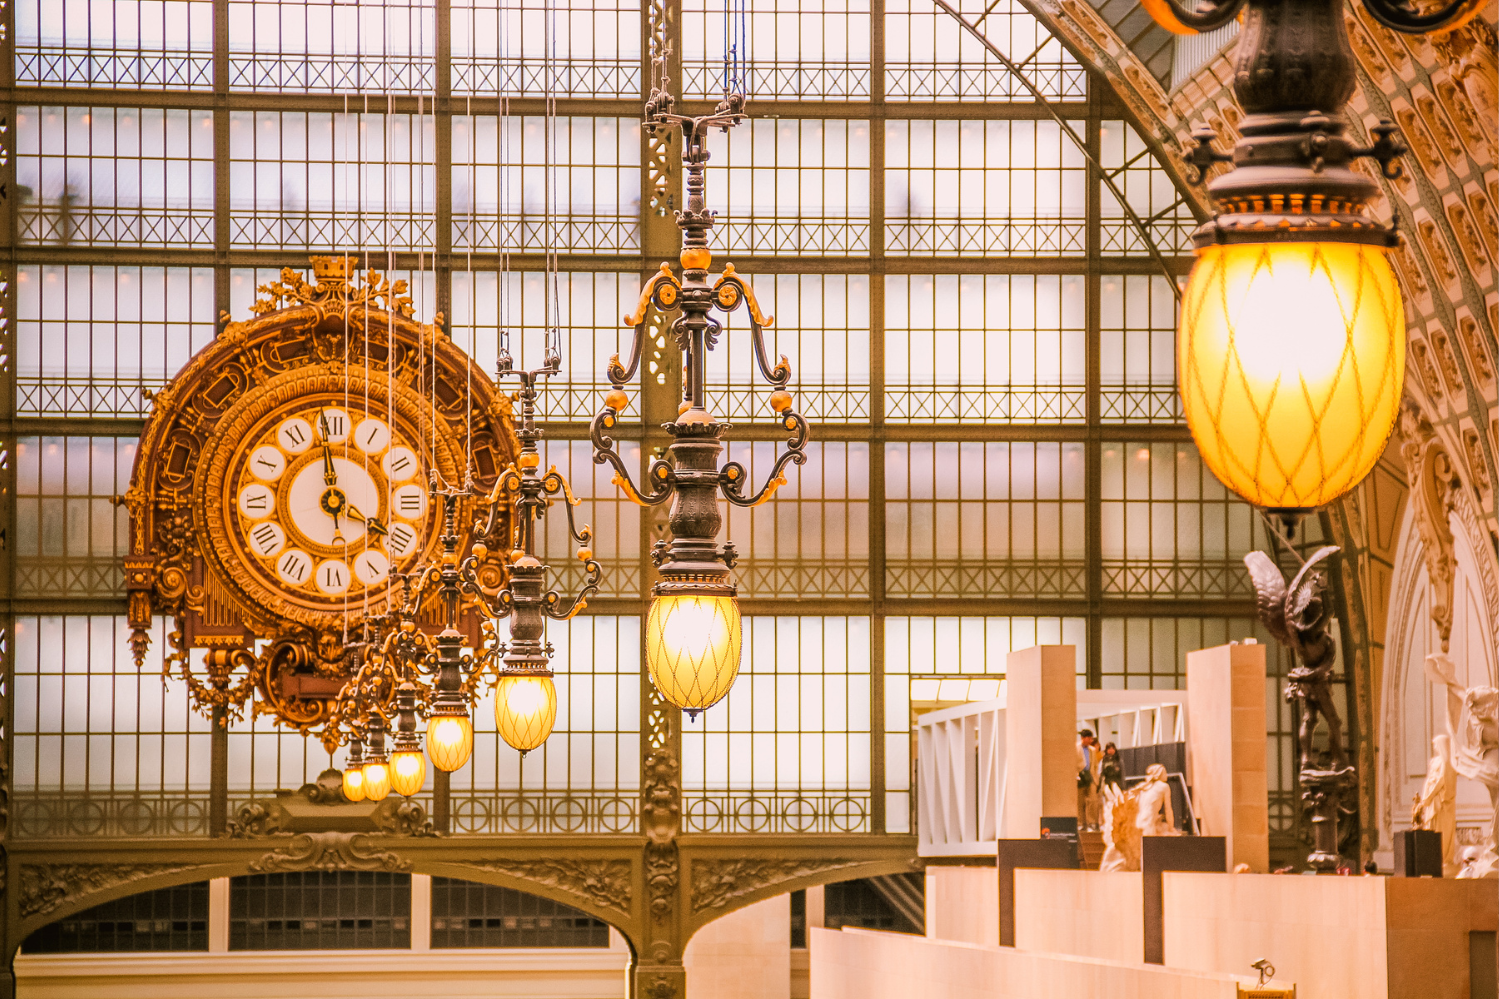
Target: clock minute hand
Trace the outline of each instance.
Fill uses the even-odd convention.
[[[349,513],[353,518],[364,520],[369,531],[373,534],[384,536],[388,534],[388,530],[383,523],[374,517],[365,517],[357,507],[351,504],[348,508]]]

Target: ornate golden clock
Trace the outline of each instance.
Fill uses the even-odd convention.
[[[323,721],[372,630],[405,595],[402,575],[439,557],[446,504],[433,482],[489,488],[518,452],[508,400],[439,327],[416,322],[405,285],[368,273],[362,285],[350,285],[350,259],[313,257],[313,284],[291,269],[263,288],[251,321],[232,322],[155,397],[125,499],[131,515],[131,553],[125,560],[132,642],[138,664],[144,657],[154,613],[175,619],[166,669],[182,671],[199,706],[235,708],[258,689],[262,708],[303,729]],[[510,524],[498,521],[485,539],[494,555],[480,570],[485,585],[501,586],[506,574],[499,554],[510,549]],[[452,499],[453,526],[464,548],[473,529],[470,499]],[[476,641],[480,622],[470,609],[460,626]],[[204,649],[205,682],[193,672],[193,649]],[[434,627],[435,609],[417,619]]]

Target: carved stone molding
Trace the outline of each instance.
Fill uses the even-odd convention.
[[[599,906],[624,915],[629,915],[632,900],[632,863],[624,859],[596,859],[574,860],[569,859],[522,861],[503,858],[464,860],[465,864],[481,870],[503,874],[568,892],[589,900]]]
[[[300,871],[410,871],[413,862],[394,853],[366,845],[364,833],[334,832],[300,833],[290,838],[285,848],[271,850],[250,864],[250,870],[257,873]]]
[[[1430,422],[1408,398],[1402,406],[1398,431],[1402,439],[1401,452],[1405,461],[1415,525],[1418,531],[1431,588],[1431,617],[1437,627],[1443,652],[1448,650],[1452,626],[1455,562],[1454,545],[1449,519],[1457,478],[1450,457]]]
[[[202,865],[165,863],[60,863],[56,864],[23,864],[19,873],[20,887],[19,912],[23,919],[46,914],[55,910],[67,900],[157,875],[193,869]]]
[[[832,857],[828,858],[781,859],[732,858],[722,859],[693,859],[691,866],[691,904],[694,912],[723,908],[733,900],[767,886],[797,878],[829,871],[858,866],[867,862],[861,859]]]

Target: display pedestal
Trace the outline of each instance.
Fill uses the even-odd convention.
[[[1396,832],[1394,839],[1394,876],[1401,877],[1442,877],[1442,847],[1441,834],[1435,830],[1412,829]]]
[[[1180,837],[1146,836],[1141,839],[1141,853],[1144,962],[1154,964],[1164,964],[1162,873],[1166,871],[1224,873],[1226,864],[1226,839],[1220,836],[1186,836]]]

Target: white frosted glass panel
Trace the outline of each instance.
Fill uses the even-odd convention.
[[[179,267],[23,265],[16,270],[17,366],[17,412],[35,416],[143,415],[150,409],[144,390],[160,387],[214,336],[212,269]]]
[[[561,330],[562,371],[540,382],[539,414],[546,420],[590,420],[610,387],[602,369],[610,356],[627,352],[632,332],[624,327],[620,318],[633,309],[639,297],[640,276],[627,272],[568,272],[555,276],[555,283],[544,272],[459,271],[453,272],[451,329],[454,342],[469,351],[483,370],[494,372],[501,330],[508,336],[509,347],[516,369],[540,368],[544,357],[544,340],[550,330]],[[513,378],[506,383],[512,392],[517,384]]]
[[[729,17],[739,21],[739,12],[698,0],[686,0],[682,8],[684,93],[690,96],[717,99],[726,87],[725,57],[732,44],[737,58],[747,64],[738,86],[751,98],[783,97],[844,99],[869,96],[870,28],[869,5],[858,0],[833,0],[813,6],[794,0],[764,0],[747,6],[739,28],[745,36],[735,45],[730,39]]]
[[[453,93],[481,96],[542,96],[549,92],[571,97],[638,97],[641,91],[640,5],[623,0],[604,0],[586,5],[555,5],[542,0],[456,0],[451,4]]]
[[[983,36],[1022,68],[1023,77],[1013,74],[947,12],[918,0],[892,0],[886,6],[886,95],[893,100],[1035,100],[1026,82],[1052,100],[1081,100],[1087,95],[1085,70],[1017,0],[960,0],[954,6],[965,21],[979,25]]]
[[[349,4],[340,0],[229,0],[227,7],[230,55],[229,82],[233,90],[286,90],[314,92],[434,93],[437,42],[435,0],[379,0]]]
[[[822,423],[866,420],[869,412],[870,358],[869,277],[861,275],[742,274],[753,289],[764,314],[774,322],[764,333],[766,353],[772,366],[784,355],[792,367],[790,386],[799,411],[810,420]],[[771,418],[769,399],[774,389],[758,371],[754,357],[748,309],[742,308],[723,319],[724,334],[707,359],[707,386],[710,411],[722,419],[746,422]]]
[[[687,827],[695,831],[857,831],[869,828],[869,622],[867,618],[817,617],[745,617],[741,673],[726,699],[683,725],[683,779]]]
[[[16,82],[21,85],[137,89],[199,89],[212,87],[213,0],[18,0],[13,4],[16,36]]]

